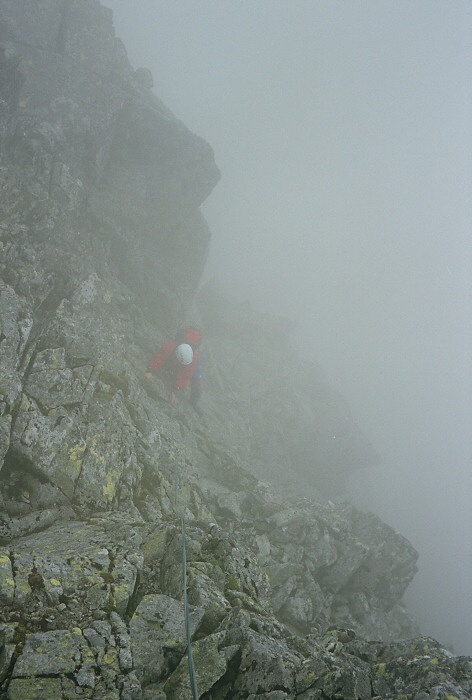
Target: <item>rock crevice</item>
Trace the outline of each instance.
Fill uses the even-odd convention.
[[[148,69],[133,70],[113,29],[111,13],[96,0],[0,0],[0,631],[0,696],[1,700],[72,698],[135,700],[190,698],[184,630],[181,519],[186,520],[186,568],[193,654],[200,697],[215,700],[245,698],[446,699],[472,697],[470,659],[453,656],[433,640],[420,636],[401,599],[415,572],[417,555],[410,543],[382,521],[338,499],[341,484],[351,470],[373,464],[377,457],[340,396],[333,391],[316,363],[301,363],[290,343],[291,323],[229,300],[212,284],[198,290],[211,236],[199,208],[220,178],[210,145],[192,133],[155,97]],[[170,406],[161,378],[148,385],[141,379],[149,357],[190,315],[202,325],[205,389],[199,414],[192,409],[184,393]],[[277,385],[267,378],[265,363],[277,368]],[[258,343],[269,349],[263,359],[257,351]]]

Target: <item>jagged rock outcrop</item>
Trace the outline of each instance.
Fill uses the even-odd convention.
[[[208,287],[200,293],[198,305],[205,329],[204,353],[207,393],[202,400],[203,418],[182,398],[175,407],[168,404],[159,378],[152,386],[141,381],[146,362],[156,345],[174,333],[195,295],[211,238],[198,208],[220,177],[209,146],[186,129],[151,92],[153,78],[145,68],[134,71],[113,31],[111,13],[96,0],[0,0],[0,697],[9,700],[76,698],[138,700],[191,698],[187,669],[182,566],[182,519],[186,524],[187,586],[193,654],[200,698],[237,698],[416,698],[472,698],[470,659],[454,657],[433,640],[420,637],[401,600],[415,570],[417,553],[397,531],[347,504],[327,501],[321,491],[333,491],[347,470],[370,463],[376,457],[344,405],[315,365],[300,369],[289,339],[289,324],[228,301]],[[265,361],[277,368],[277,383],[272,385],[263,370]],[[271,346],[269,357],[257,353],[257,342]]]
[[[294,325],[286,319],[256,312],[248,303],[238,304],[226,298],[216,283],[212,282],[201,287],[197,299],[197,309],[205,329],[210,365],[207,374],[208,388],[206,406],[215,435],[225,436],[239,462],[249,465],[250,470],[263,480],[275,481],[283,488],[284,494],[317,496],[320,490],[327,495],[338,493],[348,474],[356,469],[371,466],[378,462],[378,455],[357,426],[343,398],[331,389],[320,366],[300,356],[291,342],[291,335]]]

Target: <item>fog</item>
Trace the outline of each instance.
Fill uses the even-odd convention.
[[[383,458],[379,467],[353,475],[344,495],[360,507],[373,511],[407,537],[420,552],[420,569],[405,598],[425,633],[454,646],[455,652],[472,654],[471,537],[471,324],[471,150],[472,6],[468,0],[359,0],[349,3],[330,0],[103,0],[114,12],[117,35],[125,41],[132,64],[152,69],[156,93],[185,125],[210,142],[224,177],[202,209],[214,234],[206,277],[217,276],[235,298],[251,300],[256,308],[289,316],[299,321],[295,339],[301,355],[316,359],[351,406],[353,416]]]

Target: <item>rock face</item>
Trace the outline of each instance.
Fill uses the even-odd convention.
[[[184,522],[189,625],[198,696],[206,699],[361,698],[472,698],[470,659],[454,657],[433,640],[420,637],[401,600],[414,574],[417,554],[408,542],[376,517],[330,499],[349,470],[372,463],[377,458],[340,397],[331,390],[318,367],[301,362],[290,345],[290,324],[229,301],[209,285],[198,294],[197,311],[204,329],[205,393],[201,402],[203,416],[193,411],[184,395],[171,407],[159,378],[152,386],[141,381],[146,362],[159,343],[171,337],[191,308],[211,239],[198,207],[220,178],[210,147],[181,124],[152,93],[152,77],[146,69],[133,70],[113,30],[111,13],[95,0],[0,0],[0,699],[78,698],[137,700],[192,698],[187,665],[182,549]],[[276,368],[275,381],[264,372],[267,363]],[[272,348],[263,357],[258,346]]]
[[[294,325],[284,318],[258,314],[247,304],[238,304],[227,299],[215,283],[208,283],[199,291],[196,305],[204,327],[211,363],[207,371],[209,390],[206,404],[211,423],[237,451],[238,461],[247,464],[250,470],[263,480],[275,481],[283,487],[284,494],[317,496],[320,490],[329,495],[337,493],[349,473],[354,469],[374,465],[379,457],[359,429],[343,399],[330,388],[321,368],[314,363],[300,358],[289,340]]]

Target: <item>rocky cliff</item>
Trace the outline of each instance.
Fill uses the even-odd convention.
[[[10,700],[73,698],[137,700],[192,698],[187,663],[183,571],[187,579],[191,644],[199,697],[216,700],[235,698],[353,698],[472,698],[470,659],[454,657],[433,640],[420,636],[401,601],[414,573],[417,555],[409,542],[375,517],[332,499],[348,470],[371,463],[377,458],[340,397],[330,389],[319,367],[301,362],[290,344],[290,324],[229,300],[210,284],[196,294],[211,237],[198,208],[220,178],[210,147],[178,121],[153,94],[150,72],[130,67],[123,44],[114,36],[111,13],[95,0],[0,0],[0,650],[0,697]],[[159,378],[150,386],[141,379],[149,356],[190,313],[204,328],[205,392],[198,415],[183,396],[171,407]],[[186,529],[186,563],[183,568],[182,521]]]

